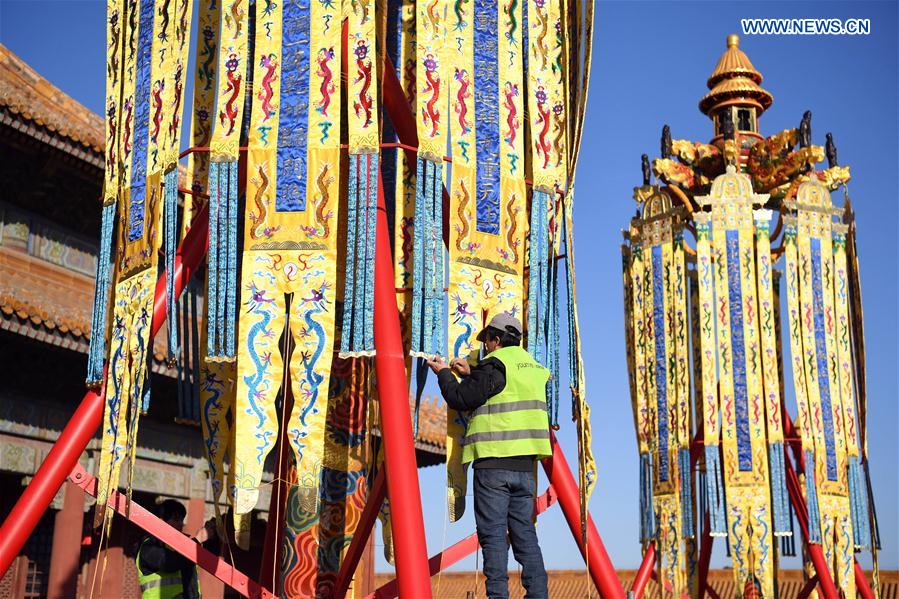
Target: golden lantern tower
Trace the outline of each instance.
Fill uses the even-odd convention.
[[[827,148],[812,144],[811,111],[806,111],[797,127],[766,137],[759,131],[759,118],[772,104],[774,96],[760,85],[764,78],[740,48],[738,35],[729,35],[727,47],[707,81],[708,90],[698,108],[714,122],[714,136],[709,144],[672,138],[669,126],[663,127],[660,158],[643,157],[643,184],[633,190],[640,211],[630,222],[622,249],[628,367],[641,467],[641,543],[657,552],[660,580],[676,595],[701,592],[696,573],[698,535],[728,537],[737,587],[753,596],[774,597],[780,539],[792,536],[794,511],[800,512],[800,528],[826,597],[834,584],[848,596],[855,596],[854,550],[875,546],[873,508],[868,496],[864,386],[864,349],[854,221],[848,201],[836,207],[829,196],[849,180],[849,168],[838,164],[832,136],[827,134]],[[783,378],[792,379],[797,410],[794,418],[784,405]],[[781,277],[787,308],[781,319]],[[785,362],[783,344],[789,343],[791,358]],[[816,168],[827,157],[827,168]]]

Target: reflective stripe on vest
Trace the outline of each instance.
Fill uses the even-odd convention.
[[[183,587],[181,572],[169,572],[145,573],[141,570],[140,563],[140,553],[143,548],[143,541],[139,548],[135,559],[137,568],[138,580],[143,599],[182,599],[183,595]]]
[[[489,398],[486,403],[470,413],[465,436],[462,441],[463,451],[462,462],[466,463],[480,458],[534,455],[539,459],[552,455],[549,440],[549,423],[546,411],[546,384],[549,378],[549,371],[536,362],[522,347],[513,346],[498,349],[487,356],[497,359],[504,364],[506,375],[506,384],[501,392]]]

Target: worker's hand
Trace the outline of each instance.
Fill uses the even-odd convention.
[[[466,359],[462,358],[455,358],[450,362],[450,366],[455,373],[462,377],[469,376],[471,372],[469,363]]]
[[[448,367],[446,363],[443,358],[437,355],[434,355],[427,360],[427,364],[435,374]]]

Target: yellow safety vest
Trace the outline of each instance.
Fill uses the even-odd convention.
[[[501,392],[488,399],[485,404],[471,412],[463,441],[463,463],[486,457],[508,457],[534,455],[539,459],[550,456],[549,423],[546,408],[546,384],[550,376],[549,371],[538,363],[520,346],[501,347],[487,356],[498,359],[505,367],[505,387]]]
[[[181,599],[183,596],[183,585],[180,571],[168,572],[145,573],[141,570],[140,563],[140,552],[143,547],[143,541],[137,553],[136,560],[138,579],[143,599]]]

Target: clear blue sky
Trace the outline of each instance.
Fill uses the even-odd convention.
[[[769,135],[797,125],[804,110],[813,110],[814,143],[823,145],[825,132],[833,132],[841,163],[852,165],[851,193],[858,216],[868,354],[870,452],[882,539],[881,567],[897,569],[897,533],[897,400],[897,248],[897,132],[897,3],[886,2],[626,2],[598,2],[593,76],[577,183],[576,236],[579,293],[588,394],[593,413],[594,448],[600,475],[590,508],[615,566],[630,569],[639,564],[636,449],[625,370],[620,277],[619,232],[635,209],[630,189],[640,182],[640,154],[657,155],[662,124],[671,124],[673,137],[704,141],[711,137],[711,124],[696,106],[706,90],[705,82],[725,46],[725,35],[739,31],[741,17],[862,17],[872,19],[871,35],[859,37],[741,36],[741,47],[765,77],[764,86],[775,95],[774,106],[759,120],[762,132]],[[95,111],[101,111],[103,90],[103,27],[105,3],[97,1],[0,0],[0,40],[56,85]],[[455,525],[444,524],[442,466],[420,471],[429,548],[433,552],[470,534],[475,528],[470,515]],[[558,507],[541,517],[538,530],[549,568],[583,567]],[[571,463],[575,462],[574,428],[563,418],[562,442]],[[712,566],[729,564],[719,542]],[[470,557],[457,568],[471,570],[477,562]],[[390,568],[379,557],[378,570]]]

